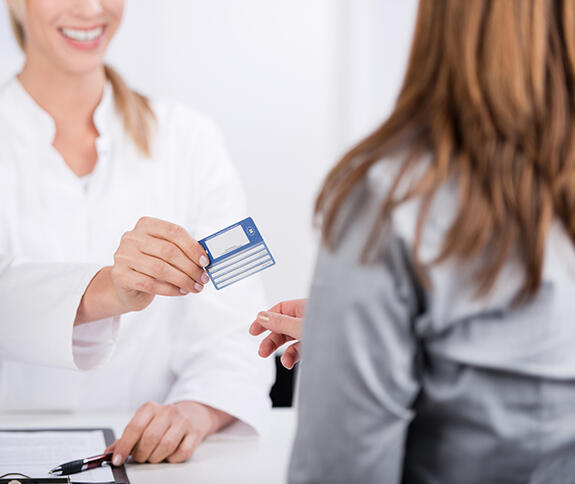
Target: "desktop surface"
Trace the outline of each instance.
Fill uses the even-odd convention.
[[[295,428],[295,412],[291,409],[276,408],[272,410],[268,429],[258,439],[242,440],[229,438],[216,434],[201,444],[188,462],[181,464],[146,464],[128,463],[127,470],[131,484],[150,484],[154,483],[187,484],[191,483],[212,484],[284,484]],[[0,413],[0,428],[69,428],[112,427],[118,437],[132,416],[129,412],[113,413],[94,413],[90,412],[68,413],[11,413]]]

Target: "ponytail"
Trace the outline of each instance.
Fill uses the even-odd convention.
[[[147,157],[151,157],[151,149],[152,133],[156,118],[148,99],[143,95],[129,88],[120,75],[111,67],[105,64],[104,68],[106,77],[112,85],[116,107],[122,116],[124,127],[126,131],[141,153]]]
[[[25,36],[23,26],[21,22],[17,18],[16,14],[11,8],[9,11],[10,22],[16,42],[23,52],[25,49]]]

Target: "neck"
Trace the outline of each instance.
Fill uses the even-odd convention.
[[[83,123],[91,123],[93,114],[100,101],[106,81],[106,77],[103,66],[89,73],[75,74],[64,72],[53,67],[44,62],[34,62],[29,56],[18,78],[21,84],[31,96],[58,124],[59,120],[73,120]]]

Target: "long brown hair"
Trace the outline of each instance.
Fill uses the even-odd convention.
[[[342,204],[354,188],[366,175],[371,166],[400,149],[407,149],[405,162],[383,204],[366,247],[371,245],[395,206],[409,199],[420,196],[422,203],[417,222],[414,249],[415,261],[428,211],[435,193],[448,179],[455,180],[459,191],[458,212],[446,234],[436,264],[453,257],[467,262],[481,253],[486,255],[486,262],[475,276],[478,295],[485,295],[493,286],[500,271],[513,252],[517,252],[526,274],[516,300],[530,300],[540,287],[546,237],[552,220],[556,218],[562,222],[571,240],[575,242],[575,3],[571,0],[421,0],[406,74],[394,111],[382,126],[347,153],[328,175],[316,203],[324,241],[330,246],[334,245],[334,223]],[[397,188],[401,179],[422,153],[432,154],[432,160],[406,195],[399,196]]]
[[[124,127],[137,148],[144,156],[151,157],[152,146],[152,135],[156,118],[148,99],[143,95],[131,89],[114,69],[107,64],[104,67],[106,77],[110,82],[113,89],[116,108],[122,116]],[[10,21],[15,38],[20,48],[25,52],[25,32],[22,24],[18,19],[16,13],[10,8]]]

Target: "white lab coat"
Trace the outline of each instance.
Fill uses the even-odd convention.
[[[73,323],[80,302],[85,289],[99,268],[89,264],[51,263],[38,263],[15,260],[0,252],[0,345],[2,357],[7,357],[32,363],[70,366],[74,358],[78,366],[90,366],[90,361],[84,361],[81,352],[74,354],[71,342],[74,336]],[[105,358],[113,348],[113,344],[109,344],[107,350],[102,346],[100,350],[101,359]],[[34,299],[34,304],[22,303],[24,294]],[[41,320],[51,321],[51,325],[37,324]],[[46,348],[59,349],[47,352]],[[30,338],[29,334],[34,334],[35,338]],[[62,286],[68,290],[62,291]]]
[[[0,88],[0,252],[19,259],[71,264],[69,271],[77,271],[69,280],[54,278],[53,302],[66,298],[77,305],[81,293],[99,267],[111,265],[122,234],[133,228],[140,216],[152,216],[180,224],[198,240],[246,216],[239,175],[227,157],[220,133],[209,119],[183,107],[152,103],[158,120],[152,160],[142,157],[126,134],[115,107],[111,85],[107,85],[93,119],[100,135],[97,141],[98,164],[87,180],[78,179],[52,145],[55,129],[52,118],[36,104],[15,78]],[[32,310],[28,320],[11,319],[10,306],[42,307],[46,302],[32,289],[20,292],[1,315],[0,368],[0,409],[45,409],[68,410],[91,409],[135,409],[149,400],[167,403],[188,400],[203,402],[240,418],[230,432],[247,433],[260,430],[270,406],[268,394],[272,378],[271,364],[258,358],[256,341],[249,336],[248,328],[258,310],[264,306],[260,278],[254,277],[218,292],[209,284],[201,294],[175,298],[158,298],[142,312],[71,328],[73,315],[68,319],[57,313],[36,317]],[[76,264],[91,264],[82,271]]]

